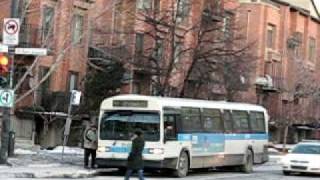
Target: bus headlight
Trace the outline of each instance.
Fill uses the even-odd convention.
[[[150,148],[148,149],[150,154],[155,154],[159,155],[164,154],[164,149],[162,148]]]
[[[99,146],[97,150],[99,152],[105,152],[105,149],[107,149],[103,146]]]
[[[97,151],[100,152],[110,152],[111,151],[111,147],[99,146]]]

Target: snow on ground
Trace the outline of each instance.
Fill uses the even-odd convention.
[[[82,148],[76,147],[64,147],[64,154],[77,155],[82,155],[84,154],[84,150]],[[44,152],[55,154],[62,154],[63,148],[63,146],[59,146],[57,147],[52,150],[41,150]]]
[[[14,153],[17,154],[21,154],[19,155],[23,154],[24,155],[37,154],[37,152],[35,151],[22,149],[18,148],[20,149],[15,149]]]

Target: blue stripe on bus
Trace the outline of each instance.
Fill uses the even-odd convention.
[[[110,152],[119,153],[129,153],[131,151],[131,147],[121,146],[112,146]],[[143,154],[147,154],[149,153],[148,149],[145,148],[143,152]]]
[[[111,152],[122,153],[126,153],[130,152],[131,148],[127,147],[126,147],[115,146],[111,147]]]
[[[268,134],[264,134],[266,133],[262,134],[226,134],[225,137],[226,140],[267,140],[268,138]]]
[[[178,140],[181,141],[191,141],[195,139],[196,138],[200,138],[204,136],[205,137],[209,138],[211,142],[214,141],[221,141],[219,142],[226,140],[249,140],[247,139],[254,140],[267,140],[268,138],[268,134],[265,133],[261,134],[222,134],[198,133],[195,133],[191,134],[178,134]]]

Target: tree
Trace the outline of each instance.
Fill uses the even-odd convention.
[[[123,38],[130,40],[126,42],[128,49],[134,49],[128,57],[121,59],[129,68],[134,74],[142,74],[144,78],[148,77],[147,81],[150,83],[153,90],[152,94],[163,96],[176,96],[185,97],[186,84],[192,79],[196,78],[197,85],[203,86],[210,82],[214,84],[222,84],[228,93],[228,99],[232,100],[236,90],[244,89],[240,85],[253,68],[247,64],[253,59],[248,57],[250,53],[248,44],[239,46],[240,40],[244,38],[237,34],[232,34],[236,29],[235,23],[231,23],[233,17],[221,11],[222,5],[218,6],[211,1],[202,1],[198,4],[191,0],[175,0],[161,5],[154,5],[153,10],[149,4],[141,4],[138,8],[138,12],[134,14],[136,6],[129,6],[123,1],[118,1],[120,13],[116,12],[119,16],[123,16],[125,20],[130,19],[136,20],[131,25],[131,28],[125,28],[125,31],[119,27],[114,31],[104,33],[116,34],[123,37],[133,36],[135,38]],[[234,78],[240,81],[237,83],[231,82]],[[228,24],[221,22],[225,18]],[[196,88],[192,91],[195,91],[202,88]],[[104,32],[100,28],[98,32]],[[197,73],[197,77],[193,75]]]
[[[106,63],[97,63],[90,59],[90,65],[87,74],[85,78],[85,82],[84,99],[85,99],[84,108],[90,111],[97,111],[99,108],[102,101],[106,98],[115,95],[119,93],[122,82],[124,72],[124,68],[122,64],[116,61],[111,63],[110,62]]]
[[[71,49],[79,46],[79,42],[73,42],[71,38],[72,35],[71,32],[67,32],[62,35],[60,34],[59,38],[63,38],[63,42],[59,44],[61,48],[55,49],[52,61],[53,62],[48,71],[39,79],[34,79],[32,84],[30,88],[20,94],[17,94],[14,104],[18,104],[23,100],[33,94],[37,94],[36,90],[49,78],[52,73],[54,73],[61,64],[66,61],[66,56]],[[38,73],[38,66],[40,58],[37,56],[26,70],[23,75],[14,80],[18,83],[16,83],[15,87],[13,88],[15,92],[19,91],[27,79],[30,78],[30,75]],[[21,14],[18,15],[21,20],[22,25],[26,19],[25,17],[29,16],[33,12],[40,12],[40,7],[38,2],[31,0],[27,1],[19,1],[21,6]],[[54,23],[50,22],[46,30],[48,33],[41,38],[41,47],[47,47],[54,42],[49,35],[52,35]],[[7,149],[3,146],[1,146],[1,159],[1,163],[5,163],[6,157],[2,155],[6,153]],[[8,144],[8,139],[7,135],[3,133],[1,140],[3,144]],[[70,18],[70,21],[63,22],[59,25],[69,27],[72,23],[72,18]],[[81,39],[87,35],[89,31],[84,31],[82,34],[78,34],[77,38]],[[44,124],[48,124],[54,121],[50,118],[45,118],[46,123]],[[111,9],[112,5],[105,7],[102,13]],[[59,7],[63,1],[59,0],[54,4]],[[73,8],[73,3],[72,6],[64,7],[66,11],[71,10],[67,8]],[[16,58],[16,62],[19,61],[23,61],[24,57],[20,59]],[[4,120],[3,122],[4,126],[9,127]],[[32,102],[32,105],[35,106],[37,102]],[[95,18],[91,18],[92,21],[96,20]],[[78,62],[81,63],[88,63],[86,62]],[[36,107],[32,109],[37,109]],[[95,17],[99,18],[100,16]],[[17,64],[14,65],[17,67]]]
[[[276,122],[278,126],[284,129],[283,134],[283,149],[284,151],[287,143],[289,127],[295,124],[306,124],[316,120],[315,118],[314,109],[318,109],[319,105],[319,93],[320,87],[317,82],[316,75],[312,67],[308,64],[309,59],[302,58],[300,53],[301,47],[301,43],[293,43],[291,38],[289,38],[288,43],[288,55],[290,63],[289,64],[290,71],[288,71],[287,80],[288,84],[282,89],[282,93],[287,95],[286,100],[283,100],[284,103],[281,110],[281,118]]]

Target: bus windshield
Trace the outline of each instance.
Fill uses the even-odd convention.
[[[146,112],[124,111],[112,111],[110,112],[105,112],[101,119],[100,126],[100,140],[130,140],[131,135],[133,134],[135,130],[139,130],[143,131],[145,140],[148,141],[160,141],[160,117],[159,113],[155,112]]]

